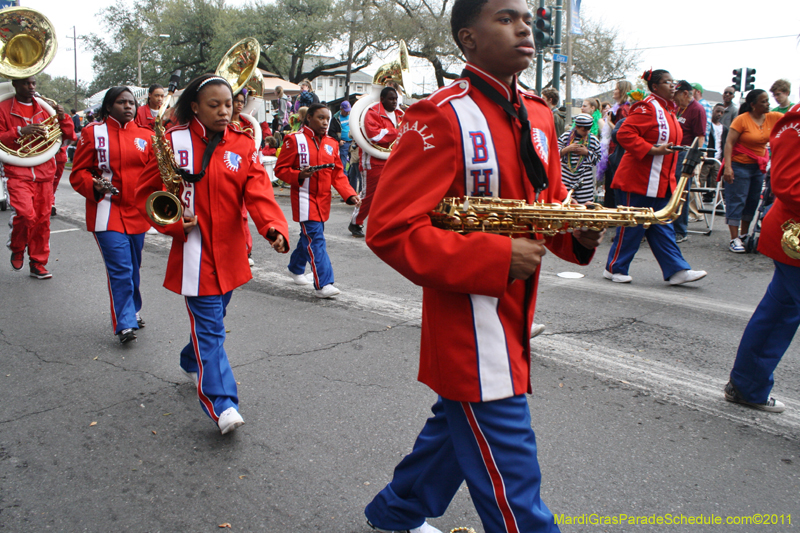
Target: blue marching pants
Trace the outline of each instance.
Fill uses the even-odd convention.
[[[314,286],[318,290],[326,285],[334,283],[332,267],[327,251],[324,233],[324,223],[316,221],[300,222],[301,232],[298,244],[291,256],[288,268],[293,274],[302,275],[305,271],[306,263],[310,264],[314,280]]]
[[[237,385],[223,345],[226,337],[224,322],[227,307],[232,295],[232,291],[222,295],[185,297],[187,309],[189,313],[191,330],[190,341],[182,350],[180,356],[180,366],[185,372],[198,372],[198,383],[197,390],[201,407],[216,424],[221,413],[230,407],[238,408],[238,398]]]
[[[678,271],[690,269],[690,265],[684,259],[679,248],[675,242],[675,231],[672,224],[660,225],[654,224],[646,229],[641,225],[633,227],[618,227],[608,257],[606,268],[609,272],[628,275],[629,266],[640,246],[643,237],[646,237],[652,252],[660,267],[665,281]],[[619,206],[650,207],[656,211],[666,206],[669,198],[653,198],[633,193],[615,190],[617,202]]]
[[[140,282],[140,270],[142,259],[142,252],[145,234],[128,234],[112,231],[93,232],[105,264],[110,298],[112,326],[115,334],[129,328],[138,329],[136,314],[142,309],[142,300],[139,288]]]
[[[792,341],[800,323],[800,267],[798,267],[775,261],[775,270],[773,278],[765,294],[750,320],[741,339],[730,378],[739,392],[748,402],[761,403],[768,401],[774,382],[773,373]]]
[[[466,481],[470,494],[486,531],[523,533],[558,532],[553,515],[540,498],[541,475],[537,458],[535,436],[531,426],[530,412],[525,394],[505,399],[479,403],[458,402],[439,398],[432,408],[433,416],[427,420],[410,453],[396,466],[392,480],[365,509],[366,518],[377,528],[389,530],[405,530],[419,527],[428,517],[442,516],[462,482]]]

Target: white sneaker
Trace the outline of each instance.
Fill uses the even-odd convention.
[[[604,269],[603,277],[612,281],[616,283],[629,283],[632,281],[632,277],[629,275],[625,275],[620,273],[616,273],[612,274],[612,273]]]
[[[196,372],[189,372],[185,370],[181,367],[179,366],[181,372],[193,381],[196,386],[198,383],[198,373]]]
[[[384,533],[442,533],[442,531],[436,528],[425,522],[419,527],[407,530],[399,531],[387,530],[381,529],[373,525],[367,520],[368,525],[374,530]]]
[[[315,290],[316,297],[321,298],[330,298],[337,295],[341,292],[338,288],[334,287],[331,283],[318,290]]]
[[[544,324],[541,324],[533,323],[531,328],[530,337],[532,339],[545,331],[546,327]]]
[[[158,235],[159,233],[154,227],[150,227],[146,232],[146,234],[151,235]]]
[[[252,257],[248,256],[248,262],[250,267],[254,266],[254,259],[253,261]]]
[[[290,271],[289,270],[289,274],[291,278],[296,285],[307,285],[312,283],[305,274],[295,274]]]
[[[669,283],[672,285],[677,285],[695,281],[699,280],[703,278],[707,275],[706,271],[685,270],[681,270],[669,278]]]
[[[740,237],[738,237],[731,240],[729,248],[731,252],[736,253],[746,253],[746,250]]]
[[[219,417],[218,422],[219,429],[223,435],[228,433],[243,425],[245,423],[242,417],[234,407],[230,407],[224,411]]]

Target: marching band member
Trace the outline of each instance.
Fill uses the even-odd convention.
[[[164,88],[159,84],[152,84],[148,89],[148,94],[146,104],[138,107],[136,114],[135,121],[139,126],[143,126],[153,128],[155,124],[155,119],[163,103],[165,96]]]
[[[397,107],[398,93],[393,87],[385,87],[380,94],[380,101],[372,105],[366,112],[364,120],[364,127],[367,139],[381,147],[389,148],[398,136],[398,127],[403,119],[404,112]],[[379,182],[381,174],[386,164],[386,160],[373,157],[363,150],[360,165],[362,174],[365,178],[365,184],[360,196],[361,202],[354,210],[348,229],[354,237],[364,237],[363,224],[369,214],[373,196]]]
[[[24,265],[24,255],[27,248],[29,259],[30,275],[38,279],[50,279],[52,275],[46,268],[50,252],[50,222],[53,193],[53,183],[56,167],[56,159],[52,158],[35,166],[18,166],[7,162],[3,165],[7,183],[9,202],[15,212],[10,219],[11,233],[8,246],[11,251],[11,266],[18,272]],[[22,79],[18,79],[11,82],[15,90],[15,96],[0,102],[0,143],[12,149],[18,149],[20,138],[27,135],[43,135],[46,127],[40,124],[50,117],[35,99],[36,81],[34,76]],[[69,137],[74,135],[74,125],[71,119],[66,115],[62,106],[58,105],[55,110],[62,134]]]
[[[524,0],[456,0],[452,7],[451,26],[455,40],[468,61],[460,79],[410,107],[376,192],[367,245],[384,261],[424,289],[419,379],[440,395],[410,454],[395,469],[392,481],[366,507],[367,520],[380,531],[439,532],[425,520],[443,514],[464,480],[486,531],[557,532],[553,515],[540,498],[541,477],[526,391],[531,392],[530,330],[535,308],[539,264],[547,248],[566,260],[587,265],[603,233],[577,231],[540,240],[517,235],[513,238],[487,233],[458,234],[433,227],[428,215],[444,197],[471,195],[543,201],[560,202],[568,195],[560,176],[561,165],[552,113],[544,100],[519,88],[516,75],[529,66],[535,51],[531,35],[532,16]]]
[[[324,104],[315,103],[309,106],[304,125],[301,130],[285,138],[275,169],[276,177],[291,185],[291,196],[293,220],[300,223],[301,231],[299,243],[292,254],[288,268],[294,282],[300,286],[311,283],[304,274],[306,265],[310,264],[317,298],[329,298],[339,294],[340,290],[333,285],[334,281],[331,263],[327,252],[324,234],[324,223],[330,217],[331,185],[351,205],[358,205],[360,201],[344,173],[338,149],[338,142],[327,134],[331,113]],[[331,164],[331,168],[313,170],[308,167]]]
[[[241,221],[241,205],[245,200],[260,235],[266,238],[277,252],[288,252],[288,225],[276,201],[266,173],[259,161],[251,138],[229,126],[233,104],[232,90],[225,78],[205,73],[189,83],[177,103],[174,114],[179,125],[166,133],[166,139],[171,145],[182,180],[179,197],[184,207],[183,219],[156,229],[173,238],[164,285],[167,289],[184,296],[190,320],[190,341],[180,353],[180,368],[196,380],[198,397],[202,408],[225,435],[245,423],[238,410],[237,386],[223,345],[225,337],[224,317],[234,289],[252,279],[245,251],[245,237]],[[155,157],[145,170],[137,188],[136,202],[142,214],[149,195],[163,186]]]
[[[791,343],[800,323],[800,260],[791,257],[782,249],[783,224],[788,221],[800,222],[800,132],[800,103],[791,108],[773,128],[769,141],[772,152],[771,184],[775,200],[763,221],[757,250],[774,261],[775,269],[774,276],[764,296],[751,318],[742,336],[729,381],[724,390],[726,400],[764,411],[779,413],[785,409],[785,404],[769,396],[774,383],[773,373]]]
[[[617,133],[617,141],[626,150],[614,178],[614,189],[619,206],[649,207],[656,211],[665,207],[676,186],[675,174],[677,154],[671,147],[681,144],[683,133],[675,113],[676,105],[673,101],[675,82],[667,70],[649,70],[641,77],[647,82],[651,95],[631,107],[629,115]],[[653,224],[647,229],[641,225],[630,227],[618,227],[609,254],[603,277],[617,283],[630,283],[633,279],[628,273],[630,264],[645,236],[662,271],[663,279],[673,285],[696,281],[706,276],[706,271],[691,270],[675,241],[675,230],[672,224],[661,225]]]
[[[99,120],[83,128],[74,158],[73,168],[70,175],[70,182],[75,190],[86,198],[86,229],[93,233],[105,263],[110,297],[112,329],[123,344],[136,338],[135,330],[145,326],[140,314],[142,306],[140,287],[140,271],[145,233],[150,227],[149,221],[142,216],[135,204],[135,191],[139,177],[153,156],[151,145],[152,130],[135,123],[137,105],[133,93],[128,87],[118,86],[107,91],[98,115]]]

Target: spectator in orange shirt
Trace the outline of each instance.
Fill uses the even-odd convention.
[[[730,247],[731,252],[742,253],[746,251],[741,240],[748,232],[758,203],[769,158],[766,147],[773,127],[784,115],[778,112],[770,112],[768,93],[760,88],[748,93],[745,102],[741,107],[739,116],[732,122],[728,134],[724,152],[724,171],[723,178],[727,184],[725,188],[726,224],[728,224],[731,238]]]

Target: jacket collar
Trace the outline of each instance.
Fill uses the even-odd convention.
[[[126,130],[130,124],[134,122],[133,120],[129,121],[123,125],[113,117],[109,115],[104,122],[109,125],[116,129],[121,129]]]
[[[661,97],[651,92],[651,97],[657,101],[660,105],[669,111],[675,112],[678,108],[677,104],[673,101],[668,101]]]
[[[465,66],[465,69],[479,76],[492,86],[497,92],[508,99],[509,101],[514,102],[517,100],[516,93],[518,89],[517,84],[517,76],[515,75],[512,82],[512,87],[510,87],[500,80],[487,72],[471,63],[468,62]],[[513,86],[514,92],[511,91]]]
[[[22,103],[17,100],[16,95],[12,99],[12,103],[10,113],[17,116],[22,117],[22,116],[19,110],[19,106],[27,105]],[[40,105],[35,98],[32,100],[33,112],[33,117],[34,117],[41,113],[44,113],[44,109]]]
[[[189,125],[190,131],[201,138],[204,142],[209,143],[209,134],[212,134],[213,132],[208,131],[205,126],[201,123],[197,117],[193,117]],[[224,143],[227,138],[228,134],[228,128],[233,127],[229,124],[223,132],[221,143]]]

